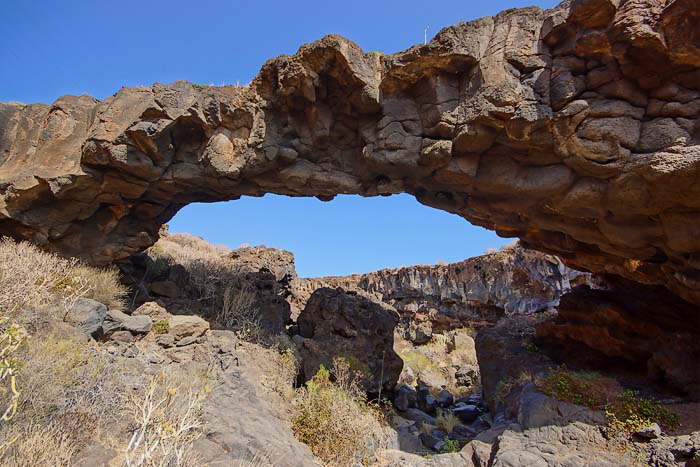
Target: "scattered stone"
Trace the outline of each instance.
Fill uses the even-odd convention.
[[[427,388],[419,388],[418,393],[418,407],[425,412],[435,416],[437,409],[440,405],[438,402],[437,398],[432,395]]]
[[[453,404],[454,402],[454,398],[451,392],[445,389],[444,389],[438,394],[437,401],[440,406],[444,408],[449,406]]]
[[[652,424],[637,431],[633,434],[641,438],[649,440],[658,438],[661,434],[661,430],[660,426],[656,423],[652,423]]]
[[[478,382],[479,378],[479,371],[477,365],[466,365],[464,366],[460,366],[455,373],[455,380],[458,386],[470,388],[474,386]]]
[[[163,334],[156,336],[155,340],[157,344],[163,347],[168,348],[173,347],[175,344],[175,339],[173,335],[169,334]]]
[[[171,316],[163,306],[156,302],[147,302],[138,307],[132,314],[132,316],[138,316],[143,315],[150,316],[154,323],[158,321],[164,320],[168,320]]]
[[[416,407],[417,401],[417,394],[415,390],[405,385],[400,385],[395,394],[394,404],[397,409],[402,412],[408,410],[409,408]]]
[[[463,440],[473,438],[478,432],[465,425],[456,425],[452,431],[449,435],[450,439]]]
[[[431,434],[424,433],[420,433],[419,437],[421,441],[425,446],[434,451],[438,452],[442,450],[447,443],[441,438],[439,438]]]
[[[192,336],[188,336],[177,341],[176,345],[177,347],[181,347],[189,345],[197,342],[201,339],[198,337]]]
[[[116,331],[111,334],[110,338],[111,340],[120,342],[129,343],[134,341],[134,337],[130,331],[126,330],[122,330],[120,331]]]
[[[173,315],[169,319],[168,333],[172,335],[176,341],[190,336],[199,337],[209,330],[210,326],[207,321],[198,316],[190,315]]]
[[[131,316],[116,310],[109,310],[102,326],[103,333],[108,336],[117,331],[121,330],[125,330],[135,334],[146,334],[151,330],[152,324],[152,319],[148,316]]]
[[[408,408],[402,415],[404,418],[418,422],[424,423],[435,426],[437,423],[436,418],[431,416],[417,408]]]
[[[476,405],[463,405],[459,404],[452,408],[452,413],[460,419],[463,423],[468,424],[474,422],[478,418],[481,413],[479,409]]]

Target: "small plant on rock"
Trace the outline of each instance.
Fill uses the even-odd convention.
[[[457,425],[461,424],[461,422],[451,411],[440,410],[436,417],[437,425],[440,429],[448,433],[451,433]]]
[[[461,448],[460,443],[456,440],[449,439],[447,436],[443,440],[445,444],[440,451],[440,454],[446,454],[460,452]]]
[[[165,320],[160,320],[153,323],[153,331],[157,334],[164,334],[168,333],[169,329],[169,321],[164,319]]]
[[[635,432],[647,427],[653,423],[658,423],[663,427],[673,429],[679,424],[679,418],[677,414],[671,411],[654,400],[643,398],[633,391],[626,390],[618,394],[614,401],[605,408],[606,415],[609,433],[613,435],[623,435]]]

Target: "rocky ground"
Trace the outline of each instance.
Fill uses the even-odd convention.
[[[190,446],[174,465],[260,465],[303,466],[324,464],[317,446],[298,441],[300,393],[323,367],[334,369],[340,356],[358,376],[358,387],[378,404],[367,427],[373,431],[353,462],[376,466],[635,465],[697,465],[700,448],[700,404],[693,402],[692,386],[684,385],[677,367],[651,354],[645,354],[656,366],[641,369],[628,365],[601,365],[598,358],[579,358],[586,335],[600,308],[591,308],[591,320],[581,322],[582,298],[610,293],[614,284],[566,268],[553,257],[513,247],[451,265],[417,266],[342,278],[299,279],[295,272],[293,254],[260,246],[232,251],[194,237],[164,232],[161,242],[122,266],[121,279],[130,285],[127,307],[119,308],[85,296],[65,303],[62,315],[30,313],[19,322],[31,331],[33,342],[73,342],[78,349],[89,344],[94,361],[103,361],[119,378],[105,377],[94,385],[122,410],[96,408],[112,415],[99,418],[98,429],[72,442],[69,465],[133,465],[164,428],[188,426],[187,435],[169,435],[173,446]],[[645,417],[631,420],[620,408],[629,406]],[[598,350],[604,357],[614,341],[602,341]],[[146,423],[143,408],[153,408],[152,420]],[[72,402],[56,413],[73,414]],[[647,334],[666,332],[646,325]],[[345,466],[345,460],[324,463]],[[102,372],[87,367],[88,375]],[[157,412],[162,405],[172,412]]]
[[[575,339],[561,339],[558,345],[552,342],[551,328],[565,328],[575,337],[577,323],[567,318],[568,311],[583,292],[604,293],[613,286],[602,278],[567,269],[557,258],[513,247],[451,265],[418,266],[354,276],[305,279],[297,277],[291,253],[260,247],[218,252],[236,273],[252,284],[268,329],[288,336],[299,359],[298,384],[310,379],[322,365],[330,367],[335,357],[344,356],[363,372],[362,385],[372,398],[382,395],[393,402],[386,419],[391,435],[385,438],[385,449],[374,450],[372,465],[642,465],[655,459],[656,465],[681,465],[694,456],[698,434],[698,405],[667,378],[648,379],[657,372],[622,371],[624,365],[596,367],[628,388],[642,389],[646,396],[658,398],[682,416],[681,424],[672,430],[665,427],[645,438],[634,434],[623,442],[607,433],[606,416],[600,407],[593,409],[546,395],[537,379],[563,364],[577,370],[590,369],[595,360],[570,358],[559,350],[582,344]],[[184,275],[177,284],[177,261],[141,284],[144,295],[136,301],[154,300],[177,309],[196,295]],[[145,255],[150,262],[160,256],[156,247]],[[173,281],[177,287],[162,288],[163,281]],[[604,354],[608,345],[602,342],[598,350]],[[178,294],[162,294],[167,289],[178,290]],[[206,317],[205,305],[199,311]]]

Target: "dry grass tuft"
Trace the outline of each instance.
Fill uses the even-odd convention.
[[[437,414],[436,421],[439,428],[447,433],[451,433],[456,426],[461,424],[460,419],[451,412],[442,410]]]
[[[65,428],[58,424],[45,425],[32,423],[25,425],[14,425],[2,433],[5,438],[10,441],[0,453],[0,460],[4,466],[13,467],[61,466],[71,465],[71,460],[77,449],[75,442]]]

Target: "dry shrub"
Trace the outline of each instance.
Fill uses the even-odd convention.
[[[0,434],[9,441],[6,448],[0,452],[0,460],[4,466],[13,467],[61,466],[71,465],[70,462],[77,449],[74,441],[65,427],[56,423],[47,425],[32,424],[14,425]]]
[[[297,355],[293,346],[273,350],[264,349],[270,354],[266,361],[266,366],[264,374],[264,385],[274,391],[286,400],[289,401],[293,399],[295,394],[294,385],[300,367]]]
[[[313,453],[329,466],[346,466],[353,465],[369,457],[372,450],[378,448],[383,442],[375,436],[384,432],[381,414],[377,408],[368,403],[365,395],[361,389],[358,376],[351,371],[350,365],[341,358],[336,358],[333,365],[334,369],[335,382],[331,381],[331,374],[323,365],[312,379],[307,382],[306,387],[300,389],[294,402],[293,431],[297,439],[309,446]]]
[[[216,323],[224,328],[232,330],[237,333],[240,338],[249,342],[260,343],[264,340],[266,333],[260,322],[260,309],[257,303],[257,296],[250,285],[240,281],[231,280],[224,287],[222,298],[221,307],[216,310],[213,318]]]
[[[4,404],[0,406],[2,409],[2,417],[0,417],[0,421],[5,422],[10,421],[16,413],[19,403],[21,395],[17,385],[17,374],[20,370],[23,364],[15,357],[18,350],[28,337],[26,330],[15,324],[5,326],[7,320],[3,318],[0,322],[3,326],[0,335],[0,395]]]
[[[54,336],[34,336],[26,341],[12,357],[22,369],[16,372],[18,393],[16,415],[0,425],[0,451],[0,464],[5,465],[70,465],[60,460],[69,458],[78,446],[94,436],[100,424],[118,415],[123,405],[124,389],[119,379],[121,374],[119,366],[112,363],[98,349],[95,343],[86,343]],[[12,394],[4,391],[0,396],[0,402],[5,406],[11,402]]]
[[[0,240],[0,315],[11,316],[29,307],[42,307],[55,301],[58,296],[61,300],[62,307],[51,307],[57,315],[63,310],[68,310],[79,297],[91,298],[101,302],[112,308],[122,308],[127,289],[119,283],[117,269],[88,267],[75,259],[67,259],[42,251],[28,242],[17,243],[7,237]]]
[[[462,423],[458,417],[451,412],[443,410],[440,410],[436,417],[437,425],[439,428],[447,433],[451,433],[456,426]]]
[[[133,432],[124,454],[124,462],[127,467],[150,466],[189,466],[198,464],[193,448],[193,442],[201,436],[202,416],[202,403],[208,392],[208,388],[199,389],[192,385],[172,381],[164,375],[159,375],[151,380],[145,391],[130,399],[128,409],[134,424]]]
[[[121,404],[118,397],[121,387],[119,383],[119,368],[108,360],[105,354],[99,350],[95,342],[80,342],[70,339],[49,336],[31,339],[25,349],[18,357],[24,365],[19,375],[22,394],[20,399],[18,419],[42,420],[49,416],[54,417],[78,409],[82,412],[91,413],[100,418],[114,413]]]

